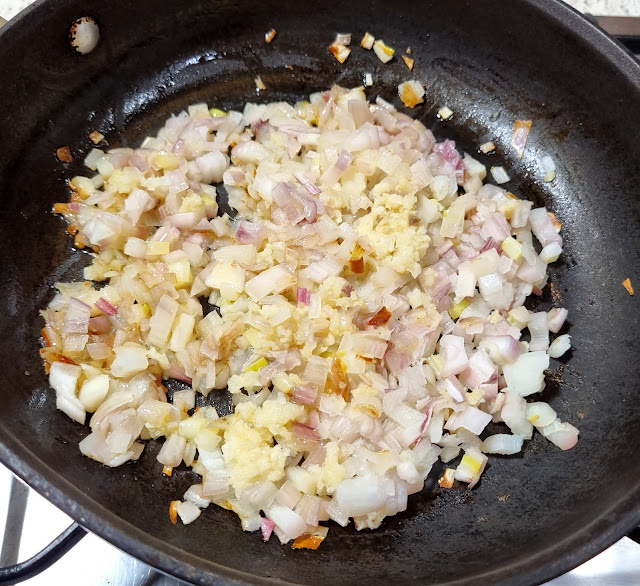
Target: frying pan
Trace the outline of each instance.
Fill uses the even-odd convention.
[[[179,2],[111,0],[49,0],[38,3],[0,32],[0,165],[2,278],[0,282],[0,459],[24,480],[85,527],[134,556],[172,575],[204,585],[229,582],[337,584],[354,583],[537,583],[569,570],[612,544],[640,521],[640,438],[638,300],[621,288],[621,280],[640,276],[640,70],[628,52],[571,9],[554,0],[395,1],[353,0],[349,3],[228,0]],[[212,506],[190,527],[169,523],[166,505],[196,480],[191,472],[178,469],[171,478],[163,477],[155,457],[160,446],[151,441],[140,460],[112,470],[81,456],[77,444],[88,431],[58,412],[38,355],[39,311],[51,299],[53,282],[79,278],[90,257],[73,250],[63,222],[51,213],[52,203],[70,197],[64,180],[84,171],[81,161],[91,146],[86,137],[94,128],[105,134],[110,145],[135,145],[170,115],[191,103],[202,101],[221,108],[239,107],[246,101],[295,100],[336,83],[349,86],[361,85],[364,72],[373,73],[374,85],[367,91],[397,103],[396,84],[414,77],[426,85],[426,101],[412,112],[441,138],[454,138],[461,149],[475,154],[478,144],[490,139],[498,145],[498,155],[478,156],[486,165],[504,164],[513,179],[506,188],[554,211],[562,223],[566,250],[553,272],[554,294],[547,287],[535,307],[567,306],[574,349],[564,360],[554,362],[544,395],[561,417],[581,428],[577,448],[564,453],[537,435],[520,456],[491,458],[478,488],[437,489],[435,469],[423,492],[410,498],[409,508],[372,532],[334,526],[318,551],[295,550],[241,531],[236,515]],[[97,50],[83,57],[71,53],[65,37],[71,22],[88,14],[102,27]],[[401,52],[409,45],[416,62],[411,74],[398,59],[385,66],[356,42],[368,30]],[[507,146],[515,119],[534,120],[525,155],[519,161]],[[356,47],[342,66],[326,51],[336,32],[353,32]],[[558,179],[543,184],[538,162],[543,155],[554,157]],[[65,166],[55,159],[55,148],[69,144],[75,161]],[[445,104],[456,113],[447,123],[437,119],[436,111]],[[259,73],[268,89],[256,95],[253,78]],[[265,44],[263,34],[273,26],[278,32],[273,44]]]

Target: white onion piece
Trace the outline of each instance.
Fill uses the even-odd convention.
[[[547,264],[557,261],[562,252],[562,247],[556,242],[552,242],[543,248],[540,254],[540,259]]]
[[[111,373],[118,378],[127,378],[145,370],[148,367],[147,352],[144,347],[134,343],[128,343],[120,347],[114,348],[114,352],[117,356],[111,365]]]
[[[79,423],[84,424],[86,416],[85,410],[83,404],[76,396],[76,388],[78,380],[82,370],[80,366],[68,364],[60,362],[54,362],[51,366],[49,376],[49,382],[56,392],[56,407],[60,410]]]
[[[512,364],[508,364],[503,367],[503,370],[506,383],[510,390],[518,393],[523,397],[539,392],[544,388],[544,372],[549,366],[549,357],[545,351],[537,351],[523,354]]]
[[[454,432],[461,427],[476,435],[480,435],[486,426],[492,420],[492,416],[474,407],[466,407],[463,411],[455,412],[448,420],[444,428]]]
[[[177,513],[181,520],[185,525],[193,522],[200,516],[201,512],[200,508],[193,503],[194,502],[186,501],[182,502],[176,507]]]
[[[554,161],[551,156],[546,155],[540,159],[540,163],[541,169],[543,173],[543,181],[550,182],[554,180],[556,176],[556,166]]]
[[[527,326],[531,335],[531,339],[529,343],[529,351],[546,351],[549,346],[549,333],[546,313],[531,313]]]
[[[289,508],[281,505],[272,505],[266,512],[266,516],[274,523],[276,528],[282,532],[282,537],[279,536],[282,543],[285,543],[300,536],[305,531],[307,526],[302,517]]]
[[[376,477],[370,476],[350,479],[345,480],[339,483],[334,491],[333,500],[338,508],[348,516],[356,516],[365,515],[378,510],[384,505],[387,496],[382,484],[381,480]]]
[[[570,424],[565,422],[563,422],[560,429],[546,434],[547,439],[563,450],[567,450],[572,448],[576,445],[578,438],[579,430]]]
[[[546,209],[544,208],[538,208],[536,209],[532,209],[529,215],[529,220],[533,232],[544,248],[551,243],[556,243],[562,248],[562,239],[559,235]]]
[[[558,333],[564,324],[568,315],[568,310],[561,308],[554,308],[549,311],[547,315],[548,327],[550,331],[554,333]]]
[[[480,348],[486,350],[493,361],[502,366],[516,362],[521,354],[521,345],[510,335],[502,335],[498,336],[488,336],[482,339],[480,343]]]
[[[310,264],[308,267],[301,272],[303,276],[316,283],[321,283],[329,277],[337,275],[342,271],[343,265],[338,262],[337,260],[327,256],[321,260]]]
[[[551,424],[557,418],[556,413],[549,404],[542,402],[534,402],[526,405],[526,416],[528,421],[537,428],[545,427]]]
[[[487,457],[476,449],[471,447],[465,448],[465,455],[456,469],[454,477],[456,480],[468,483],[471,489],[478,482],[487,462]]]
[[[158,304],[156,310],[150,320],[150,330],[148,336],[149,341],[156,346],[164,346],[167,342],[171,329],[179,307],[177,302],[167,295],[163,295]]]
[[[62,333],[65,334],[86,334],[88,330],[91,308],[86,304],[78,299],[71,297],[69,301],[68,309],[63,322]]]
[[[558,358],[565,354],[571,347],[571,338],[567,333],[556,338],[551,344],[547,352],[550,357],[554,358]]]
[[[202,484],[195,484],[190,487],[184,494],[183,498],[185,501],[189,501],[193,503],[197,506],[202,509],[207,508],[211,501],[209,499],[202,497]]]
[[[509,455],[517,453],[521,451],[524,439],[523,436],[518,435],[500,434],[496,434],[486,438],[482,444],[482,451],[485,453],[494,454]]]
[[[440,354],[444,360],[443,377],[448,377],[463,372],[467,367],[469,362],[464,345],[464,338],[458,336],[446,335],[440,339]]]
[[[251,299],[256,302],[268,295],[274,293],[280,293],[285,289],[293,285],[295,281],[292,272],[286,267],[282,265],[277,265],[262,272],[258,275],[247,282],[244,289]]]
[[[522,436],[526,439],[531,439],[533,430],[533,426],[528,420],[526,414],[526,401],[517,391],[508,388],[505,392],[506,397],[501,412],[502,419],[514,434]]]
[[[107,395],[109,388],[109,377],[103,373],[85,381],[79,391],[78,398],[82,404],[85,411],[92,413],[96,411]]]
[[[293,482],[287,480],[275,494],[275,501],[279,504],[288,508],[293,509],[302,497],[301,491],[297,488]]]
[[[453,377],[449,377],[443,381],[444,386],[447,392],[453,401],[457,403],[462,403],[465,399],[464,389],[456,377],[452,376]]]
[[[506,183],[510,181],[510,177],[506,171],[503,166],[495,166],[490,169],[492,175],[497,184],[501,184]]]
[[[493,376],[496,371],[496,367],[489,357],[486,351],[481,348],[472,353],[468,364],[468,368],[460,374],[459,379],[464,385],[471,389],[478,388],[481,384],[486,382]]]
[[[201,183],[210,184],[222,181],[223,173],[228,166],[228,162],[225,155],[218,151],[213,151],[195,159],[195,162],[201,174]]]
[[[181,463],[184,456],[186,445],[186,440],[178,434],[171,434],[165,441],[160,451],[157,456],[157,460],[165,466],[168,467],[176,467]]]

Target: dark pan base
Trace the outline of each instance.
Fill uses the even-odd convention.
[[[0,458],[22,478],[81,523],[116,546],[169,573],[199,583],[284,581],[315,584],[382,583],[538,583],[568,570],[610,545],[640,521],[639,412],[639,299],[624,292],[622,279],[640,279],[640,77],[638,68],[624,51],[568,8],[551,0],[383,2],[356,0],[347,4],[225,1],[179,3],[53,0],[38,4],[0,33],[0,166],[2,278],[0,282]],[[553,273],[559,304],[568,308],[574,351],[555,370],[544,394],[561,417],[580,427],[580,441],[575,449],[564,453],[537,436],[519,457],[492,457],[476,490],[434,488],[435,471],[422,494],[411,497],[408,512],[386,520],[377,532],[359,532],[334,526],[319,551],[296,551],[241,531],[236,515],[212,506],[190,527],[169,523],[167,505],[195,480],[193,473],[178,469],[170,479],[161,475],[153,441],[138,462],[111,470],[81,456],[76,444],[88,431],[57,411],[38,356],[39,310],[51,299],[53,282],[79,277],[88,255],[73,251],[62,220],[50,214],[52,203],[69,199],[65,180],[84,171],[81,162],[91,146],[86,135],[95,128],[103,132],[111,145],[136,145],[171,113],[200,100],[222,108],[239,107],[246,101],[295,100],[336,83],[355,86],[371,71],[375,84],[367,92],[397,102],[396,85],[413,77],[427,84],[426,102],[413,111],[439,138],[454,137],[461,149],[474,154],[480,142],[495,140],[499,154],[477,157],[487,165],[504,163],[514,180],[505,187],[553,210],[562,223],[567,248]],[[94,16],[103,34],[97,50],[84,58],[71,53],[65,41],[69,23],[83,15]],[[356,44],[367,29],[401,52],[410,45],[417,63],[411,75],[398,59],[386,66]],[[518,161],[508,147],[514,119],[534,120],[524,159]],[[345,65],[339,65],[326,50],[336,32],[354,32],[354,50]],[[540,182],[539,159],[547,153],[555,159],[558,177],[551,185]],[[55,159],[55,148],[69,144],[75,161],[65,166]],[[456,113],[450,121],[440,122],[435,113],[445,104]],[[253,78],[259,73],[268,88],[256,96]],[[264,43],[263,34],[273,26],[279,31],[271,46]],[[537,306],[552,306],[548,289]]]

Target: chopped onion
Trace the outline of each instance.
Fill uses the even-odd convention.
[[[362,39],[360,43],[361,47],[362,47],[368,50],[371,50],[373,46],[375,40],[374,36],[367,32],[366,32]]]
[[[510,390],[517,392],[520,396],[525,397],[541,391],[544,387],[544,372],[549,366],[549,357],[545,351],[537,351],[523,354],[512,364],[506,364],[503,368],[506,383]]]
[[[570,350],[571,346],[570,336],[567,334],[559,336],[553,341],[549,347],[547,352],[550,357],[554,358],[558,358],[565,354],[566,352]]]
[[[305,384],[303,385],[298,385],[294,388],[293,395],[293,400],[297,403],[307,405],[312,405],[315,403],[317,396],[317,389],[314,385],[310,384]]]
[[[437,141],[428,129],[380,97],[369,104],[362,86],[349,90],[337,86],[297,103],[246,104],[242,111],[223,111],[198,102],[168,119],[141,147],[91,151],[86,160],[96,177],[71,178],[72,201],[53,208],[67,219],[77,247],[94,247],[93,260],[78,283],[56,283],[57,294],[44,312],[43,354],[59,409],[83,424],[89,411],[91,432],[80,444],[81,453],[112,468],[140,458],[146,439],[163,440],[156,474],[171,475],[183,463],[202,478],[170,505],[170,520],[190,523],[212,502],[237,514],[245,531],[261,531],[265,540],[273,533],[296,548],[317,548],[327,535],[326,519],[375,530],[386,517],[407,510],[408,496],[421,491],[435,461],[452,462],[440,485],[450,488],[456,479],[472,487],[480,480],[489,453],[517,454],[536,429],[564,450],[577,442],[577,429],[560,421],[549,404],[524,400],[542,389],[550,357],[560,356],[571,347],[569,336],[559,336],[549,346],[549,332],[559,333],[567,318],[566,309],[531,313],[523,305],[530,294],[540,295],[548,281],[548,265],[562,253],[561,225],[552,213],[485,181],[488,169],[449,140]],[[411,108],[425,99],[425,87],[414,79],[398,87],[403,102]],[[226,387],[233,400],[229,415],[197,398]],[[395,52],[367,33],[361,43],[387,63]],[[331,48],[340,62],[349,54],[350,35],[339,35]],[[218,213],[219,181],[236,216]],[[513,148],[522,156],[528,127],[515,131]],[[513,432],[485,436],[489,422],[504,423]],[[166,378],[181,381],[183,388],[169,393],[162,383]],[[501,167],[491,169],[497,182],[510,179]],[[437,113],[443,121],[454,113],[445,106]],[[490,153],[496,146],[486,142],[479,152]],[[414,60],[401,56],[410,69]]]
[[[390,61],[393,57],[395,51],[390,47],[386,45],[381,39],[377,39],[373,44],[373,49],[376,55],[380,60],[381,62],[386,63]]]
[[[96,307],[106,315],[111,316],[116,315],[118,309],[101,296],[95,303]]]
[[[500,434],[496,434],[486,438],[482,444],[482,451],[485,453],[507,455],[515,454],[521,451],[524,439],[523,436],[518,435]]]
[[[495,150],[495,145],[491,140],[480,145],[479,149],[482,153],[487,154]]]
[[[187,502],[182,502],[176,507],[177,513],[181,520],[185,525],[191,523],[197,519],[201,515],[201,510],[193,503],[189,501],[185,501]]]
[[[547,324],[550,331],[554,333],[558,333],[564,324],[568,315],[568,310],[561,308],[553,308],[548,312],[547,317]]]
[[[547,403],[541,402],[535,402],[526,404],[526,416],[528,421],[537,428],[545,427],[551,424],[556,418],[556,413]]]
[[[315,442],[317,442],[321,439],[317,431],[303,424],[297,422],[293,424],[292,429],[293,433],[300,439]]]
[[[444,106],[438,110],[438,117],[442,119],[443,120],[447,120],[452,117],[454,113],[451,109],[446,106]],[[404,60],[404,55],[403,58]],[[406,58],[405,61],[406,63]]]
[[[480,435],[486,426],[492,420],[492,416],[474,407],[467,407],[462,411],[456,412],[450,417],[445,426],[446,429],[454,432],[460,428],[466,429],[476,435]]]
[[[490,171],[494,179],[499,185],[509,182],[511,178],[506,171],[503,166],[495,166],[491,167]]]
[[[458,336],[446,335],[440,339],[440,354],[444,361],[444,365],[442,373],[445,378],[463,372],[467,367],[469,362],[464,345],[464,339]]]
[[[340,64],[344,63],[350,54],[352,50],[343,45],[337,44],[335,42],[329,46],[329,51],[336,59]]]
[[[540,312],[542,313],[531,313],[527,326],[531,335],[531,339],[529,343],[529,351],[532,352],[541,350],[546,351],[549,347],[549,333],[547,317],[546,313]]]
[[[505,392],[506,397],[504,401],[504,405],[501,411],[502,418],[506,424],[514,434],[522,436],[526,439],[531,439],[533,428],[526,415],[526,401],[516,390],[509,388]]]
[[[305,305],[309,306],[311,299],[309,290],[305,288],[297,288],[297,300],[298,304]]]
[[[538,208],[536,209],[532,209],[529,215],[529,219],[533,233],[540,242],[543,247],[555,242],[562,248],[562,240],[553,224],[551,217],[545,208]]]
[[[546,435],[547,439],[563,450],[567,450],[573,448],[577,443],[579,432],[575,427],[566,422],[561,424],[561,428],[553,432]]]
[[[400,98],[404,105],[410,108],[414,108],[418,104],[422,103],[424,100],[425,91],[421,83],[415,80],[402,83],[398,87],[398,93]]]
[[[511,145],[515,150],[519,158],[522,158],[527,140],[532,124],[532,120],[516,120],[514,124],[511,141]]]
[[[272,505],[266,512],[266,517],[274,523],[275,529],[279,529],[281,533],[280,542],[285,543],[301,535],[306,529],[306,524],[300,516],[288,507],[277,505]]]
[[[349,516],[354,516],[365,515],[376,511],[384,505],[387,496],[380,480],[372,476],[370,477],[361,477],[344,480],[338,484],[334,492],[333,500],[338,508],[345,514]]]
[[[261,520],[261,531],[262,537],[265,542],[269,540],[275,526],[275,523],[269,519],[264,516]]]
[[[543,174],[543,181],[548,182],[552,182],[556,177],[556,167],[554,162],[552,158],[548,155],[542,157],[540,161],[541,167]]]

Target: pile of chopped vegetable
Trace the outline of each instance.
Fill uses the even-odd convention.
[[[91,431],[80,444],[82,454],[112,467],[140,457],[147,440],[165,438],[158,457],[158,474],[190,466],[202,479],[168,507],[171,521],[193,522],[210,503],[235,511],[245,531],[261,531],[265,541],[274,532],[283,544],[295,539],[294,547],[317,547],[328,533],[323,521],[374,529],[388,516],[406,510],[408,496],[419,492],[437,459],[450,464],[439,484],[478,483],[490,454],[516,454],[536,430],[561,449],[574,447],[579,432],[544,402],[529,402],[544,386],[544,371],[571,346],[568,334],[549,339],[563,327],[568,311],[531,312],[522,304],[547,284],[547,267],[563,252],[558,223],[550,212],[484,181],[487,169],[467,154],[463,158],[451,140],[438,143],[428,129],[380,98],[368,104],[362,88],[347,90],[336,86],[299,103],[246,104],[243,112],[223,112],[199,103],[167,121],[156,137],[148,137],[138,149],[92,150],[85,162],[97,175],[71,179],[72,201],[54,208],[66,218],[76,246],[95,250],[83,282],[56,284],[58,293],[43,314],[43,353],[59,409],[83,426],[88,412]],[[222,417],[195,396],[209,397],[227,387],[232,396],[233,413]],[[222,182],[237,216],[218,215],[216,184]],[[186,383],[169,399],[161,380],[170,378]],[[505,422],[503,433],[486,435],[490,422]]]

